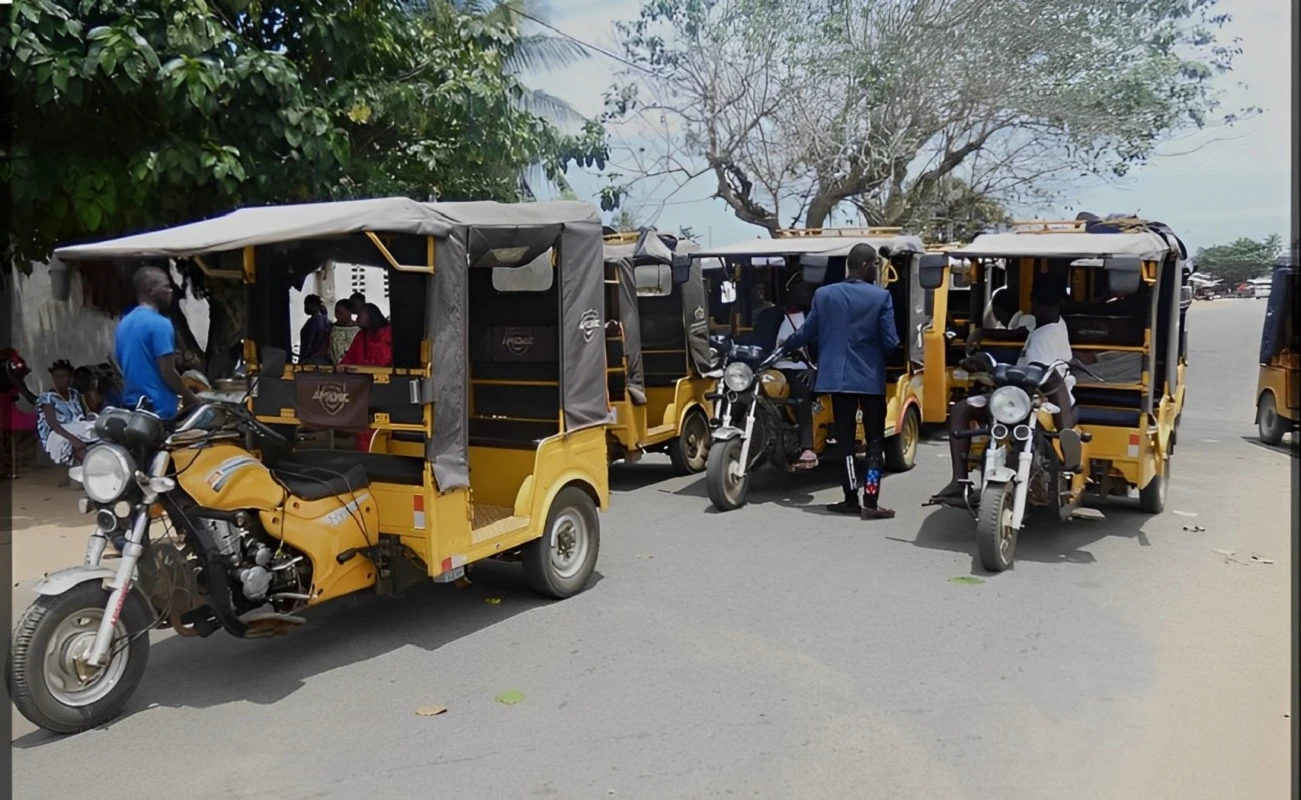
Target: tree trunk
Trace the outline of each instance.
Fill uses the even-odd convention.
[[[247,299],[243,282],[230,280],[209,280],[206,286],[206,293],[209,306],[209,331],[206,357],[207,375],[212,381],[231,376],[239,353],[239,345],[243,337],[247,319]]]

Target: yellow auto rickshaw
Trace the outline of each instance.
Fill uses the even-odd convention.
[[[1186,359],[1185,246],[1166,226],[1141,220],[1091,218],[1066,221],[1036,220],[1016,223],[1010,231],[978,235],[970,244],[951,250],[949,256],[967,261],[973,294],[972,317],[981,317],[994,289],[1005,286],[1017,296],[1021,312],[1030,311],[1030,294],[1037,275],[1053,272],[1065,275],[1069,294],[1061,309],[1074,359],[1071,369],[1076,420],[1088,451],[1081,470],[1090,492],[1106,497],[1137,492],[1142,511],[1159,514],[1164,508],[1177,424],[1183,407]],[[1000,362],[1015,363],[1026,338],[1025,330],[987,330],[981,348]],[[1054,504],[1062,516],[1088,514],[1074,503]],[[977,466],[985,436],[973,443],[972,456]]]
[[[687,240],[648,228],[635,232],[615,232],[605,235],[606,333],[610,401],[613,419],[608,428],[611,461],[635,462],[646,452],[667,452],[675,469],[686,475],[705,470],[709,438],[708,421],[712,405],[707,397],[716,379],[706,375],[710,370],[706,296],[700,264],[687,256],[699,246]]]
[[[725,511],[744,505],[752,470],[766,461],[791,470],[800,450],[787,382],[778,370],[755,371],[773,350],[785,313],[786,295],[796,283],[820,286],[844,280],[847,253],[857,244],[868,243],[884,255],[880,281],[891,293],[902,347],[887,358],[887,406],[885,466],[892,471],[905,471],[914,465],[920,436],[922,391],[922,331],[926,323],[927,293],[938,286],[945,257],[927,254],[919,238],[900,234],[897,229],[783,230],[773,239],[753,239],[691,253],[692,258],[717,264],[710,272],[711,315],[727,327],[710,337],[719,373],[707,483],[714,506]],[[813,450],[820,454],[827,445],[832,422],[830,400],[817,396],[813,402]],[[857,444],[862,445],[861,421]]]
[[[1260,364],[1256,395],[1256,418],[1260,439],[1267,444],[1278,445],[1286,433],[1292,432],[1294,437],[1300,419],[1298,378],[1301,373],[1301,348],[1294,316],[1299,298],[1296,264],[1285,261],[1274,268],[1260,350]]]
[[[582,590],[595,569],[600,543],[598,509],[608,507],[602,233],[598,211],[584,203],[423,203],[393,198],[248,209],[177,228],[57,251],[65,261],[190,259],[213,279],[245,282],[249,309],[244,355],[251,385],[247,405],[214,397],[166,422],[143,408],[102,414],[99,436],[74,476],[86,489],[82,510],[95,519],[85,565],[51,573],[36,588],[38,597],[16,626],[9,670],[10,693],[22,714],[43,728],[63,734],[96,727],[119,713],[143,676],[152,628],[165,626],[184,636],[205,636],[222,629],[242,639],[281,635],[307,622],[301,611],[358,591],[395,595],[423,580],[454,582],[481,559],[520,560],[528,585],[541,594],[562,599]],[[289,326],[290,297],[327,264],[361,264],[387,275],[391,325],[383,326],[368,311],[361,334],[392,341],[390,363],[355,366],[288,364],[296,333]],[[379,431],[367,449],[304,448],[269,425],[349,432]],[[168,525],[150,531],[150,520],[162,511]],[[122,557],[106,556],[110,540]]]
[[[965,348],[972,321],[972,293],[965,260],[947,257],[947,252],[959,248],[961,244],[927,244],[927,254],[944,256],[943,275],[938,286],[928,296],[928,322],[923,331],[924,366],[921,411],[923,424],[942,424],[947,421],[951,404],[966,395],[970,384],[958,366],[965,354]]]

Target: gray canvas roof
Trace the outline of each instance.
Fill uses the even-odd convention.
[[[633,259],[652,259],[667,264],[671,263],[673,253],[692,254],[700,249],[698,244],[688,239],[677,237],[676,247],[670,250],[660,237],[660,232],[653,228],[644,228],[637,241],[621,243],[606,243],[604,247],[604,256],[606,260]]]
[[[241,249],[247,247],[372,231],[402,234],[444,236],[454,226],[500,227],[549,225],[579,222],[600,222],[598,211],[588,203],[565,201],[509,204],[492,202],[422,203],[399,197],[332,202],[243,208],[221,216],[184,225],[91,244],[69,246],[56,249],[55,256],[67,260],[131,258],[175,258]]]
[[[1135,256],[1148,260],[1159,260],[1174,248],[1163,236],[1153,232],[1143,231],[1130,233],[1036,232],[1009,232],[978,235],[970,244],[952,250],[949,254],[960,257],[1013,258],[1019,257],[1058,258],[1100,258],[1110,256]]]
[[[845,257],[856,244],[868,243],[879,251],[884,246],[896,252],[925,252],[925,246],[917,236],[905,236],[873,237],[817,236],[777,238],[758,238],[737,242],[724,246],[701,249],[691,254],[694,258],[752,256],[816,255],[830,257]]]

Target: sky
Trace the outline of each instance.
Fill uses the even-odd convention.
[[[1291,131],[1290,0],[1220,0],[1217,6],[1234,18],[1223,28],[1224,37],[1241,37],[1243,50],[1230,73],[1217,79],[1225,109],[1260,106],[1264,113],[1231,127],[1199,132],[1163,144],[1148,163],[1121,180],[1080,185],[1063,197],[1056,208],[1015,209],[1037,217],[1070,218],[1078,211],[1134,213],[1170,224],[1192,251],[1244,237],[1259,239],[1275,233],[1289,239],[1291,176]],[[671,230],[689,224],[707,247],[766,234],[760,229],[737,220],[723,201],[710,199],[712,184],[704,180],[676,193],[671,204],[660,206],[661,197],[642,192],[633,202],[662,229]],[[551,0],[549,18],[554,27],[584,42],[615,53],[614,22],[636,18],[641,0]],[[594,117],[602,111],[603,94],[620,64],[596,53],[589,60],[562,70],[528,76],[526,83],[561,97],[586,116]],[[571,170],[571,183],[579,195],[591,200],[603,181]]]

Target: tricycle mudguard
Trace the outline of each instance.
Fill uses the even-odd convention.
[[[988,482],[1008,483],[1014,481],[1017,475],[1016,471],[1002,464],[988,467],[984,479]]]
[[[723,426],[714,430],[711,435],[711,440],[719,442],[728,441],[739,437],[743,435],[743,430],[732,426]]]
[[[43,577],[33,588],[38,595],[55,596],[63,594],[81,583],[98,580],[105,581],[111,581],[116,575],[115,571],[102,567],[75,566],[58,570]]]

